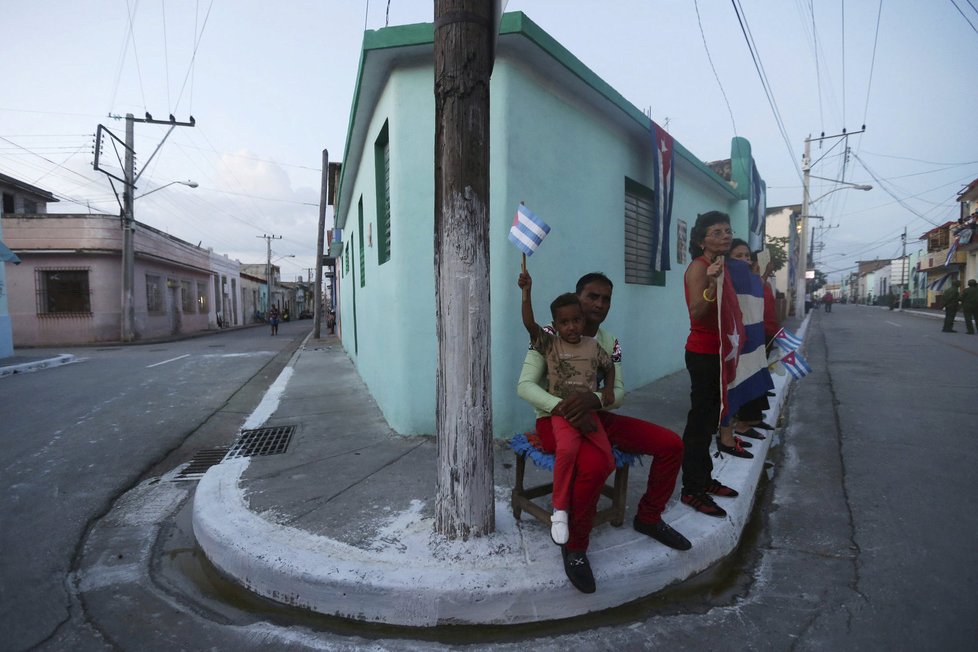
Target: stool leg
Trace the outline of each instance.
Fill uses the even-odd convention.
[[[624,521],[626,506],[626,497],[628,481],[628,475],[629,467],[626,465],[616,469],[615,475],[613,505],[613,517],[610,523],[616,527],[621,527]]]
[[[519,521],[522,511],[518,504],[517,497],[522,495],[524,491],[524,477],[526,461],[525,453],[516,455],[516,479],[514,488],[511,495],[511,506],[514,518]]]

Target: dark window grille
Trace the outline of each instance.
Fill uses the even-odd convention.
[[[146,275],[147,312],[155,314],[162,314],[164,311],[164,298],[161,278],[157,276]]]
[[[377,210],[378,240],[378,264],[382,264],[391,259],[391,211],[390,188],[390,152],[388,125],[386,121],[375,143],[374,151],[375,157],[375,175]]]
[[[625,283],[665,286],[665,272],[657,272],[652,269],[653,254],[652,249],[652,236],[656,221],[654,203],[654,192],[649,188],[626,177],[625,182],[624,243]]]
[[[180,281],[181,289],[181,298],[182,310],[185,314],[194,313],[195,311],[195,298],[192,293],[192,288],[191,281]]]
[[[200,313],[208,313],[207,283],[199,281],[197,283],[197,299],[198,309]]]
[[[37,314],[47,316],[91,315],[91,298],[88,268],[69,268],[47,269],[36,269],[37,307]]]
[[[363,209],[363,200],[361,196],[358,205],[359,246],[360,287],[365,287],[365,249]]]

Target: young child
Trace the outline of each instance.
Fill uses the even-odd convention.
[[[522,319],[531,339],[531,346],[543,356],[547,363],[549,393],[563,399],[582,391],[594,392],[598,390],[599,379],[603,379],[600,404],[607,406],[614,403],[615,369],[610,356],[594,338],[582,335],[584,316],[578,296],[570,292],[559,296],[550,305],[555,334],[541,327],[535,322],[530,295],[532,280],[526,271],[519,275],[518,285],[523,290]],[[563,545],[569,539],[568,516],[573,470],[582,437],[588,437],[612,460],[611,446],[607,434],[594,414],[589,415],[591,423],[581,432],[564,418],[555,414],[551,418],[556,444],[552,501],[554,510],[551,520],[551,536],[556,544]]]

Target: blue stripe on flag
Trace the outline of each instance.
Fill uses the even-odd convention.
[[[532,255],[552,228],[525,206],[521,204],[518,209],[509,233],[508,239],[521,251],[527,255]]]

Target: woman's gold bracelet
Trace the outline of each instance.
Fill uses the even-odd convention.
[[[703,298],[708,302],[714,302],[716,301],[716,297],[711,298],[707,295],[708,289],[704,289],[703,294]]]

